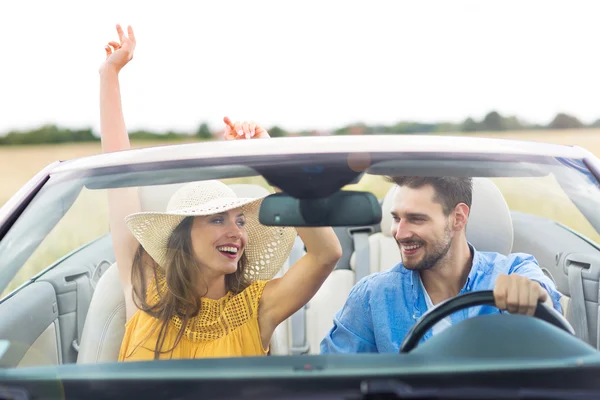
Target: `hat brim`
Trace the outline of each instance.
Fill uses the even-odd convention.
[[[245,280],[249,282],[257,280],[268,280],[274,277],[286,261],[292,249],[296,234],[295,229],[287,227],[273,227],[260,224],[258,217],[258,211],[264,197],[258,198],[222,198],[203,204],[202,206],[163,212],[140,212],[126,216],[125,223],[129,229],[149,255],[163,268],[167,268],[167,249],[169,240],[176,227],[187,217],[212,215],[239,208],[244,211],[246,219],[245,227],[248,234],[248,240],[244,251],[247,261],[244,276]]]

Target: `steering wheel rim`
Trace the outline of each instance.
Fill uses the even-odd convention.
[[[494,295],[492,290],[486,290],[467,293],[456,296],[441,303],[435,308],[423,315],[409,331],[403,341],[400,347],[399,353],[407,353],[414,349],[425,334],[429,330],[438,322],[452,314],[463,309],[478,306],[486,305],[495,307]],[[548,306],[542,302],[538,302],[534,315],[534,317],[541,319],[575,336],[573,328],[568,322],[565,317],[553,308]]]

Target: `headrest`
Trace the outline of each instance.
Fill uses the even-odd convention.
[[[397,185],[393,185],[389,190],[385,196],[382,203],[382,218],[380,224],[381,231],[383,235],[388,237],[392,237],[391,229],[393,220],[391,214],[393,203],[393,196]]]
[[[467,240],[479,251],[485,251],[496,252],[506,255],[510,254],[512,250],[514,234],[512,220],[510,210],[502,194],[496,185],[490,180],[486,178],[473,178],[473,199],[466,231]]]
[[[169,199],[178,189],[187,183],[181,183],[179,184],[157,185],[140,187],[139,192],[140,200],[142,211],[163,211],[166,209]],[[261,186],[253,184],[232,184],[228,186],[240,197],[261,197],[269,194],[269,191],[265,188]]]
[[[490,180],[486,178],[473,178],[473,198],[466,232],[467,240],[479,251],[487,251],[496,252],[507,255],[512,251],[513,239],[513,228],[511,215],[507,204],[502,194],[496,185]],[[391,237],[392,218],[390,214],[392,204],[395,185],[387,193],[382,204],[382,211],[381,230],[383,235]]]

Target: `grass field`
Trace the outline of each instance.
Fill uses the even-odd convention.
[[[5,292],[13,289],[35,273],[46,267],[53,261],[72,250],[108,231],[108,219],[105,192],[84,191],[72,208],[37,250],[15,278]],[[600,235],[592,228],[551,178],[533,178],[515,179],[495,179],[511,209],[528,212],[556,220],[565,224],[600,243]],[[56,160],[66,160],[101,153],[100,143],[77,144],[7,147],[0,146],[0,170],[2,184],[0,188],[0,206],[6,202],[23,184],[42,168]],[[476,136],[527,140],[581,146],[600,156],[600,130],[574,130],[572,131],[555,131],[488,133],[480,133]],[[390,186],[378,177],[367,176],[353,189],[363,189],[372,191],[379,197],[384,196]],[[162,144],[155,142],[132,143],[133,147],[146,147]],[[553,198],[546,202],[534,197],[540,194],[541,189],[545,198]],[[536,185],[537,191],[532,191],[532,183]],[[81,221],[87,221],[84,229]]]

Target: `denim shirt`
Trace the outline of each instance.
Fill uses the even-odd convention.
[[[321,343],[321,353],[352,353],[365,352],[398,353],[401,344],[410,329],[427,310],[423,289],[418,271],[409,271],[400,263],[389,270],[372,274],[359,281],[352,289],[344,306],[335,315],[332,328]],[[533,256],[522,253],[516,253],[506,256],[491,252],[478,252],[470,245],[473,257],[472,267],[465,284],[460,293],[493,289],[498,275],[516,273],[539,282],[550,295],[554,308],[562,314],[562,308],[559,301],[561,296],[554,284],[542,271],[537,261]],[[452,324],[474,316],[501,313],[498,308],[490,306],[476,306],[456,312],[450,316]],[[421,343],[429,339],[433,334],[431,329],[421,338]]]

